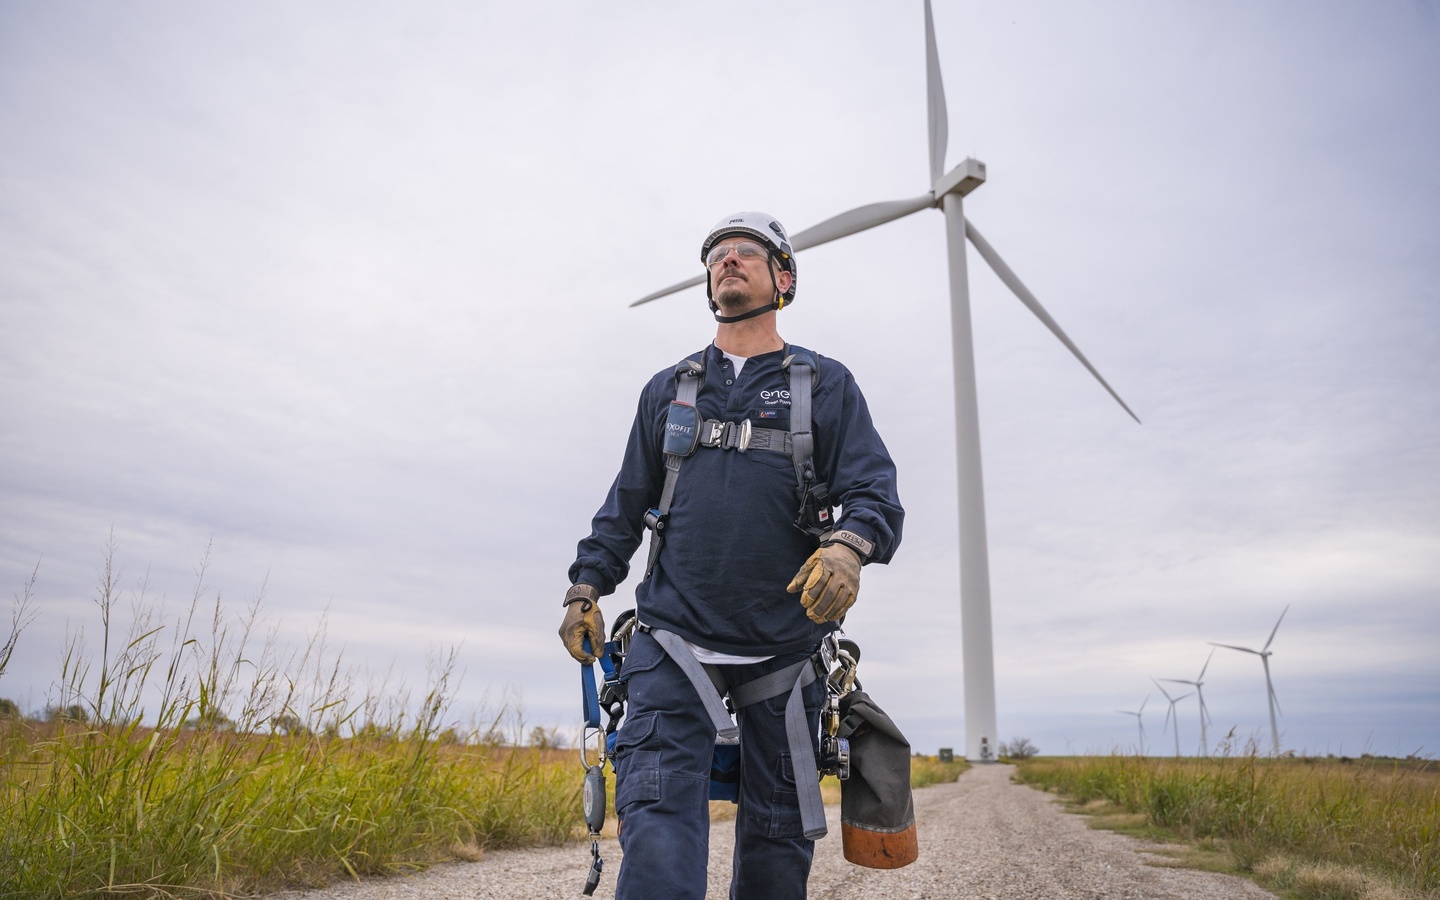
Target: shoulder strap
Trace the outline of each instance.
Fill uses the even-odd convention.
[[[812,427],[812,409],[813,389],[817,367],[815,358],[809,351],[796,347],[787,347],[788,353],[783,364],[790,387],[791,400],[790,421],[792,460],[796,474],[799,509],[795,525],[819,540],[834,527],[828,485],[819,482],[814,465],[814,437]]]
[[[792,437],[792,461],[795,468],[799,490],[804,491],[806,486],[816,481],[813,463],[814,441],[811,425],[811,405],[815,367],[815,360],[809,352],[799,348],[786,348],[793,350],[785,358],[782,364],[790,386],[791,401],[790,416],[790,430]]]
[[[664,533],[679,473],[684,457],[675,454],[665,453],[666,476],[658,506],[647,513],[645,523],[651,532],[646,568],[644,578],[648,579],[652,573],[663,545]],[[677,382],[676,401],[691,406],[695,405],[699,387],[704,375],[704,364],[687,356],[675,367],[675,375]],[[705,351],[700,354],[703,360]]]

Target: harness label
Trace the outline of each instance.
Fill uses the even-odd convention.
[[[700,440],[700,420],[698,411],[694,406],[676,401],[670,403],[664,428],[663,453],[682,457],[687,457],[695,452]]]

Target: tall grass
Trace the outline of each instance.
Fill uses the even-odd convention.
[[[910,778],[912,789],[934,784],[954,782],[971,765],[963,759],[957,758],[947,762],[933,756],[912,755]]]
[[[423,696],[412,698],[403,686],[360,687],[358,677],[324,649],[323,628],[302,651],[282,655],[274,632],[258,638],[259,599],[237,618],[228,617],[218,599],[202,603],[203,567],[190,608],[173,623],[163,623],[141,586],[123,636],[117,624],[119,592],[112,551],[106,557],[98,593],[99,649],[92,658],[80,637],[71,640],[62,663],[61,694],[48,723],[9,717],[0,728],[0,897],[52,898],[135,894],[154,896],[228,895],[288,885],[315,885],[340,877],[401,871],[450,857],[473,858],[488,847],[565,840],[579,821],[577,767],[570,755],[507,746],[498,720],[462,733],[445,724],[454,685],[455,653],[435,657]]]
[[[1362,760],[1346,764],[1332,760],[1255,758],[1164,760],[1114,756],[1071,759],[1039,759],[1022,763],[1017,773],[1021,781],[1059,792],[1083,803],[1099,799],[1132,813],[1143,813],[1151,824],[1199,841],[1222,842],[1242,871],[1257,871],[1283,888],[1299,864],[1338,866],[1380,877],[1402,888],[1431,895],[1440,892],[1440,777],[1433,762]],[[1363,896],[1341,892],[1331,896]]]

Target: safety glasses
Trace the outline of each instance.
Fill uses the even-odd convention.
[[[750,260],[768,258],[768,250],[760,244],[750,241],[742,240],[731,244],[719,244],[712,248],[706,257],[706,267],[714,267],[721,263],[729,254],[733,250],[741,260]]]

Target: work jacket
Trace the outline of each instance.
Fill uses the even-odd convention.
[[[673,632],[703,648],[741,655],[771,655],[811,649],[837,624],[817,625],[808,619],[797,595],[785,591],[789,582],[816,547],[816,539],[795,526],[799,505],[795,468],[788,452],[701,447],[683,462],[671,506],[664,544],[653,573],[635,589],[640,622]],[[832,503],[841,507],[836,529],[854,532],[874,545],[867,562],[889,562],[900,540],[904,512],[898,499],[895,468],[851,373],[841,363],[818,356],[812,396],[814,462],[819,481],[828,484]],[[665,479],[663,433],[669,406],[676,396],[676,373],[672,366],[656,374],[643,389],[620,470],[569,572],[571,581],[592,584],[605,596],[628,575],[629,561],[645,536],[644,513],[658,505]],[[749,358],[737,379],[733,366],[713,344],[690,358],[704,362],[704,375],[695,400],[701,418],[738,422],[749,418],[752,427],[789,431],[790,396],[782,361],[795,347]]]

